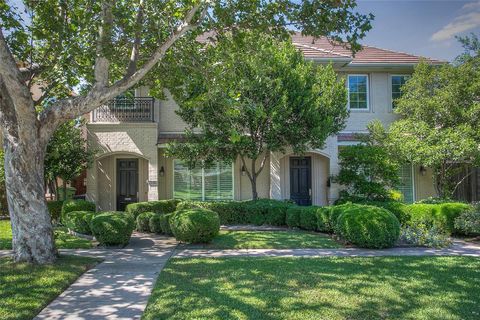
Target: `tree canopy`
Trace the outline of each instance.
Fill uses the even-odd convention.
[[[47,182],[55,181],[57,177],[62,178],[65,188],[65,183],[78,177],[86,169],[91,165],[94,159],[95,151],[87,148],[87,142],[82,132],[83,121],[72,120],[61,125],[55,132],[47,146],[47,151],[45,159],[45,175]],[[59,187],[54,182],[55,188]],[[56,188],[57,196],[59,190]],[[64,200],[66,195],[64,194]]]
[[[292,27],[308,35],[345,39],[354,51],[359,49],[358,42],[371,27],[370,22],[373,16],[357,13],[355,0],[279,0],[275,1],[243,0],[101,0],[24,0],[25,13],[12,2],[0,1],[0,121],[4,139],[5,161],[5,177],[13,234],[14,261],[50,263],[56,259],[52,227],[44,195],[44,160],[46,147],[54,132],[61,124],[91,111],[122,93],[142,83],[150,83],[159,93],[166,76],[160,72],[166,55],[173,57],[189,44],[196,41],[197,36],[211,30],[221,33],[239,30],[255,30],[284,37]],[[42,88],[42,97],[33,99],[31,89],[36,85]],[[39,104],[45,107],[36,109]]]
[[[434,172],[435,186],[440,197],[450,198],[457,187],[467,176],[463,174],[465,165],[471,165],[475,166],[480,164],[480,133],[478,129],[480,125],[480,57],[467,54],[476,51],[466,47],[466,54],[461,56],[458,64],[445,64],[441,66],[434,66],[424,62],[417,66],[413,75],[402,88],[402,97],[397,102],[396,113],[401,115],[401,119],[393,123],[386,133],[380,123],[376,122],[370,126],[372,133],[387,146],[394,157],[401,158],[406,162],[432,168]],[[465,40],[466,45],[477,43],[473,40]]]
[[[310,62],[306,62],[303,56],[290,41],[277,41],[274,37],[256,32],[237,32],[216,37],[214,44],[206,45],[205,50],[183,57],[177,65],[172,61],[171,67],[177,69],[172,72],[174,85],[170,85],[176,101],[181,105],[178,113],[188,125],[186,132],[187,141],[170,145],[169,154],[189,161],[192,166],[201,162],[207,163],[215,160],[224,161],[232,161],[240,157],[247,174],[252,183],[253,198],[256,198],[255,187],[256,178],[263,169],[270,152],[285,152],[290,149],[297,154],[302,154],[310,148],[322,148],[327,137],[341,130],[348,115],[346,108],[346,90],[343,81],[338,80],[336,74],[331,66],[317,66]],[[254,160],[251,165],[246,163],[248,159]],[[261,158],[260,165],[254,162]]]

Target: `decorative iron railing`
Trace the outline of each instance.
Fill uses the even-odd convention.
[[[132,98],[126,97],[121,97],[109,101],[104,105],[94,110],[92,121],[95,122],[154,122],[154,98],[150,97],[136,97]]]

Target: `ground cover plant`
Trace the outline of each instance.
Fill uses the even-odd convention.
[[[159,319],[264,319],[270,320],[283,319],[295,320],[322,319],[334,320],[347,319],[353,320],[376,319],[442,319],[461,320],[478,319],[480,312],[479,296],[480,292],[480,259],[468,257],[386,257],[364,258],[257,258],[204,259],[171,259],[160,275],[143,316],[144,320]]]
[[[208,249],[284,249],[307,248],[339,248],[343,246],[326,235],[311,232],[287,230],[289,231],[220,231],[219,235],[213,239],[210,244],[200,246]]]
[[[5,320],[30,320],[44,307],[61,293],[84,272],[94,265],[98,260],[91,258],[72,256],[60,256],[55,264],[39,266],[37,265],[28,265],[24,263],[14,264],[10,258],[0,258],[0,319]]]
[[[67,229],[64,227],[56,227],[54,230],[54,235],[57,248],[62,249],[87,249],[93,247],[92,241],[74,236],[69,234]],[[9,220],[0,220],[0,250],[7,250],[12,249],[12,234],[10,222]]]

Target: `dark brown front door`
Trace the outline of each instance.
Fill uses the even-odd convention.
[[[290,196],[291,200],[295,201],[299,205],[306,206],[311,205],[311,157],[290,157]]]
[[[131,203],[138,202],[138,159],[117,159],[117,211],[124,211],[127,204]]]

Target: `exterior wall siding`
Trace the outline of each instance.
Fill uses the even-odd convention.
[[[87,139],[90,147],[97,151],[97,159],[110,156],[126,158],[137,158],[146,160],[144,161],[139,161],[139,198],[143,200],[154,200],[158,199],[158,190],[157,186],[158,182],[157,163],[158,158],[156,145],[158,128],[156,123],[138,123],[104,124],[96,123],[87,125]],[[112,172],[111,166],[115,167],[115,163],[110,163],[106,160],[101,162],[97,160],[92,167],[87,170],[87,198],[95,202],[103,207],[108,206],[112,210],[115,208],[113,200],[107,200],[103,194],[108,185],[111,190],[116,188],[112,181],[115,177],[115,171]],[[110,192],[114,198],[116,192]]]
[[[145,159],[142,180],[144,193],[140,198],[148,200],[173,198],[173,160],[164,156],[164,149],[157,147],[157,133],[182,133],[186,125],[176,113],[179,108],[168,91],[165,91],[165,100],[155,100],[154,123],[141,123],[91,124],[87,126],[89,144],[99,150],[99,156],[114,154],[130,155]],[[387,71],[376,71],[366,70],[361,72],[354,70],[350,72],[340,71],[338,76],[344,78],[349,74],[369,74],[369,111],[351,111],[343,133],[357,133],[366,132],[367,125],[376,118],[387,126],[399,118],[391,109],[391,73]],[[340,187],[334,183],[327,187],[327,180],[339,172],[338,155],[338,143],[336,135],[328,138],[323,149],[310,151],[307,155],[312,156],[312,203],[318,205],[332,204],[338,197]],[[289,157],[292,153],[286,151],[286,155],[274,154],[269,155],[267,165],[259,177],[257,185],[260,198],[288,199],[290,190],[289,179]],[[97,201],[102,208],[111,208],[115,199],[104,196],[112,187],[114,172],[112,159],[104,158],[87,171],[87,198]],[[248,177],[241,175],[242,162],[238,158],[234,163],[234,200],[251,199],[251,186]],[[420,175],[418,168],[415,168],[414,182],[416,200],[435,195],[430,169],[425,175]],[[148,89],[144,87],[136,91],[137,96],[148,96]],[[164,167],[164,175],[160,177],[159,170]],[[410,72],[398,72],[393,74],[406,74]]]

